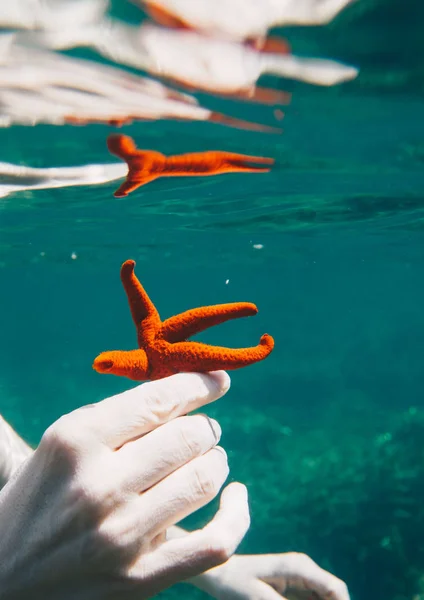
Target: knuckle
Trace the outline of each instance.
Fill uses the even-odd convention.
[[[216,496],[218,492],[220,487],[217,482],[216,477],[207,471],[203,468],[199,467],[195,467],[193,475],[193,483],[192,481],[193,494],[195,498],[202,498],[204,497],[212,499]]]
[[[51,450],[60,450],[72,452],[74,453],[80,450],[85,438],[84,431],[80,424],[75,423],[75,420],[69,415],[65,415],[61,417],[44,432],[41,442],[43,446],[47,447]]]
[[[224,377],[224,381],[222,381],[222,377],[216,377],[208,373],[198,373],[193,374],[196,378],[193,384],[192,395],[193,399],[197,399],[200,405],[210,402],[219,398],[225,394],[229,387],[229,378],[226,374]]]
[[[293,563],[298,564],[300,568],[305,569],[309,568],[316,565],[312,558],[310,558],[307,554],[300,552],[289,552],[288,555],[288,559],[293,561]]]
[[[152,385],[145,398],[145,406],[147,410],[147,419],[153,424],[159,424],[178,414],[181,403],[181,399],[178,393],[164,384],[161,379],[160,384]]]
[[[193,383],[193,396],[201,401],[205,401],[211,398],[219,397],[219,387],[218,383],[215,378],[206,373],[199,373],[195,375],[195,380]]]
[[[220,397],[225,391],[221,386],[216,378],[206,374],[200,373],[179,373],[167,378],[145,384],[144,388],[147,393],[146,400],[153,410],[154,415],[158,409],[160,415],[169,417],[184,413],[189,405],[195,404],[200,406],[214,398]]]
[[[329,592],[328,590],[327,597],[330,599],[349,598],[348,588],[345,582],[337,578],[330,587]]]
[[[197,456],[201,455],[204,449],[205,444],[203,444],[199,430],[194,428],[192,423],[184,419],[180,424],[179,436],[179,440],[182,451],[183,456],[188,458]]]
[[[72,496],[77,502],[82,502],[87,506],[96,507],[99,512],[104,515],[108,514],[128,501],[128,495],[117,484],[118,480],[113,470],[113,464],[105,457],[100,457],[96,454],[94,457],[88,458],[81,463],[79,462],[73,477],[69,482],[69,489]],[[105,478],[105,473],[109,474]]]
[[[94,476],[94,478],[92,469],[86,469],[79,476],[77,485],[76,487],[80,496],[91,502],[93,506],[99,506],[106,513],[115,508],[122,503],[119,498],[120,494],[116,488],[103,478]]]
[[[309,574],[315,573],[318,571],[326,573],[325,582],[326,591],[322,596],[327,600],[332,600],[345,598],[349,598],[348,588],[344,581],[329,573],[322,570],[312,558],[305,553],[297,552],[290,552],[284,554],[285,561],[290,561],[291,567],[296,573],[301,574],[303,578],[307,579]]]
[[[215,534],[208,540],[207,553],[208,559],[215,565],[219,565],[224,563],[229,560],[235,551],[235,545],[229,534],[221,531],[219,535]]]
[[[198,415],[182,417],[174,421],[178,427],[181,442],[187,451],[189,456],[199,456],[203,454],[208,450],[212,449],[218,442],[220,437],[220,429],[219,425],[216,421],[212,420],[206,415],[198,414]]]

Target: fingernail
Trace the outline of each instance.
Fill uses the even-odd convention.
[[[218,422],[214,419],[207,417],[208,418],[208,422],[212,429],[215,437],[215,442],[217,443],[221,440],[222,430]]]
[[[220,446],[216,446],[211,450],[217,451],[224,455],[227,460],[228,460],[228,456],[225,450]]]
[[[216,443],[218,443],[220,441],[222,433],[222,431],[221,427],[218,422],[214,419],[208,418],[209,420],[209,422],[213,430],[215,435]]]
[[[221,440],[222,430],[218,422],[214,419],[209,417],[207,414],[203,413],[196,413],[200,416],[204,417],[207,421],[213,433],[215,439],[215,443],[217,443]]]

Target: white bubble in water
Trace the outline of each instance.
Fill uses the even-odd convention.
[[[72,260],[76,260],[78,257],[76,253],[74,252],[71,253],[71,258]]]
[[[262,244],[253,244],[253,248],[259,250],[264,248],[264,245]]]

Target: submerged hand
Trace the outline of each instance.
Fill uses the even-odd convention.
[[[229,378],[224,372],[205,375],[186,373],[143,385],[94,405],[79,409],[61,418],[46,431],[37,449],[26,461],[0,494],[0,587],[3,600],[60,598],[66,600],[144,599],[185,578],[191,577],[224,562],[232,555],[250,524],[245,486],[237,483],[230,484],[222,494],[220,510],[206,527],[178,539],[166,540],[165,533],[168,528],[206,504],[217,495],[228,474],[227,458],[224,451],[216,446],[220,436],[219,424],[203,415],[181,416],[222,396],[229,388]]]
[[[33,452],[32,448],[23,440],[0,414],[0,490],[6,484],[13,474],[21,465]]]
[[[260,555],[236,555],[230,558],[228,562],[214,568],[200,576],[193,579],[192,583],[219,600],[349,600],[350,597],[345,583],[330,573],[322,569],[308,556],[300,553],[290,552],[291,553]]]
[[[207,592],[218,599],[225,598],[236,600],[297,600],[349,600],[349,596],[345,583],[320,567],[306,555],[294,553],[286,553],[275,555],[253,555],[247,556],[235,555],[227,562],[189,580],[193,584]],[[0,484],[6,481],[23,460],[34,452],[0,416]],[[166,532],[169,539],[188,535],[182,528],[174,526]]]

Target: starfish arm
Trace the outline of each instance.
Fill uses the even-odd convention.
[[[126,162],[129,169],[126,179],[114,193],[114,197],[124,197],[139,187],[148,183],[159,177],[168,176],[203,176],[237,172],[268,172],[275,159],[264,157],[252,156],[221,151],[210,151],[184,154],[167,157],[159,152],[148,150],[138,150],[132,138],[121,134],[113,134],[108,137],[107,144],[109,151]]]
[[[274,163],[274,159],[265,157],[252,156],[221,151],[206,151],[208,152],[193,153],[178,155],[167,157],[162,176],[203,176],[234,172],[266,172],[270,170],[270,166]],[[268,165],[267,167],[259,166],[260,165]]]
[[[270,335],[264,334],[261,338],[259,344],[254,347],[239,349],[234,349],[209,345],[193,342],[182,342],[174,344],[170,344],[166,356],[165,361],[174,367],[175,371],[187,372],[192,371],[204,372],[222,369],[229,370],[239,369],[265,359],[272,352],[274,345],[274,340]]]
[[[132,157],[137,151],[137,149],[133,139],[128,135],[123,135],[120,133],[114,133],[108,136],[106,142],[109,152],[128,162],[128,158]]]
[[[162,324],[161,330],[162,338],[171,343],[181,342],[202,331],[213,326],[223,323],[229,320],[254,315],[258,312],[255,304],[246,302],[239,302],[201,307],[189,310],[165,320]]]
[[[136,262],[132,260],[126,260],[121,267],[121,280],[127,296],[132,317],[135,325],[139,327],[142,321],[149,317],[158,322],[160,322],[160,318],[158,312],[141,284],[135,274],[134,270]]]
[[[275,163],[273,158],[236,153],[216,151],[217,152],[211,152],[211,154],[215,154],[218,158],[222,157],[223,160],[230,161],[250,162],[254,163],[271,165]]]
[[[114,197],[124,197],[141,186],[146,184],[161,176],[162,166],[165,162],[165,156],[161,153],[155,151],[145,150],[138,150],[132,138],[128,136],[120,134],[112,134],[107,139],[107,145],[110,152],[123,160],[127,163],[129,169],[125,180],[121,185],[114,193]]]
[[[137,150],[134,142],[132,138],[128,136],[120,134],[113,134],[107,137],[107,145],[109,152],[120,158],[128,163],[128,158],[133,157]]]
[[[110,351],[104,352],[97,356],[93,363],[93,369],[100,373],[105,373],[119,376],[123,376],[136,381],[144,381],[149,379],[149,368],[147,356],[143,349],[127,351]]]
[[[232,153],[224,153],[227,155],[223,159],[223,163],[221,169],[221,173],[238,172],[270,172],[270,167],[275,163],[274,159],[266,157],[254,156]],[[268,165],[265,167],[261,165]]]
[[[133,178],[129,173],[126,180],[121,185],[114,193],[114,197],[119,198],[124,197],[138,188],[158,178],[160,175],[148,175],[141,177],[137,176]]]

